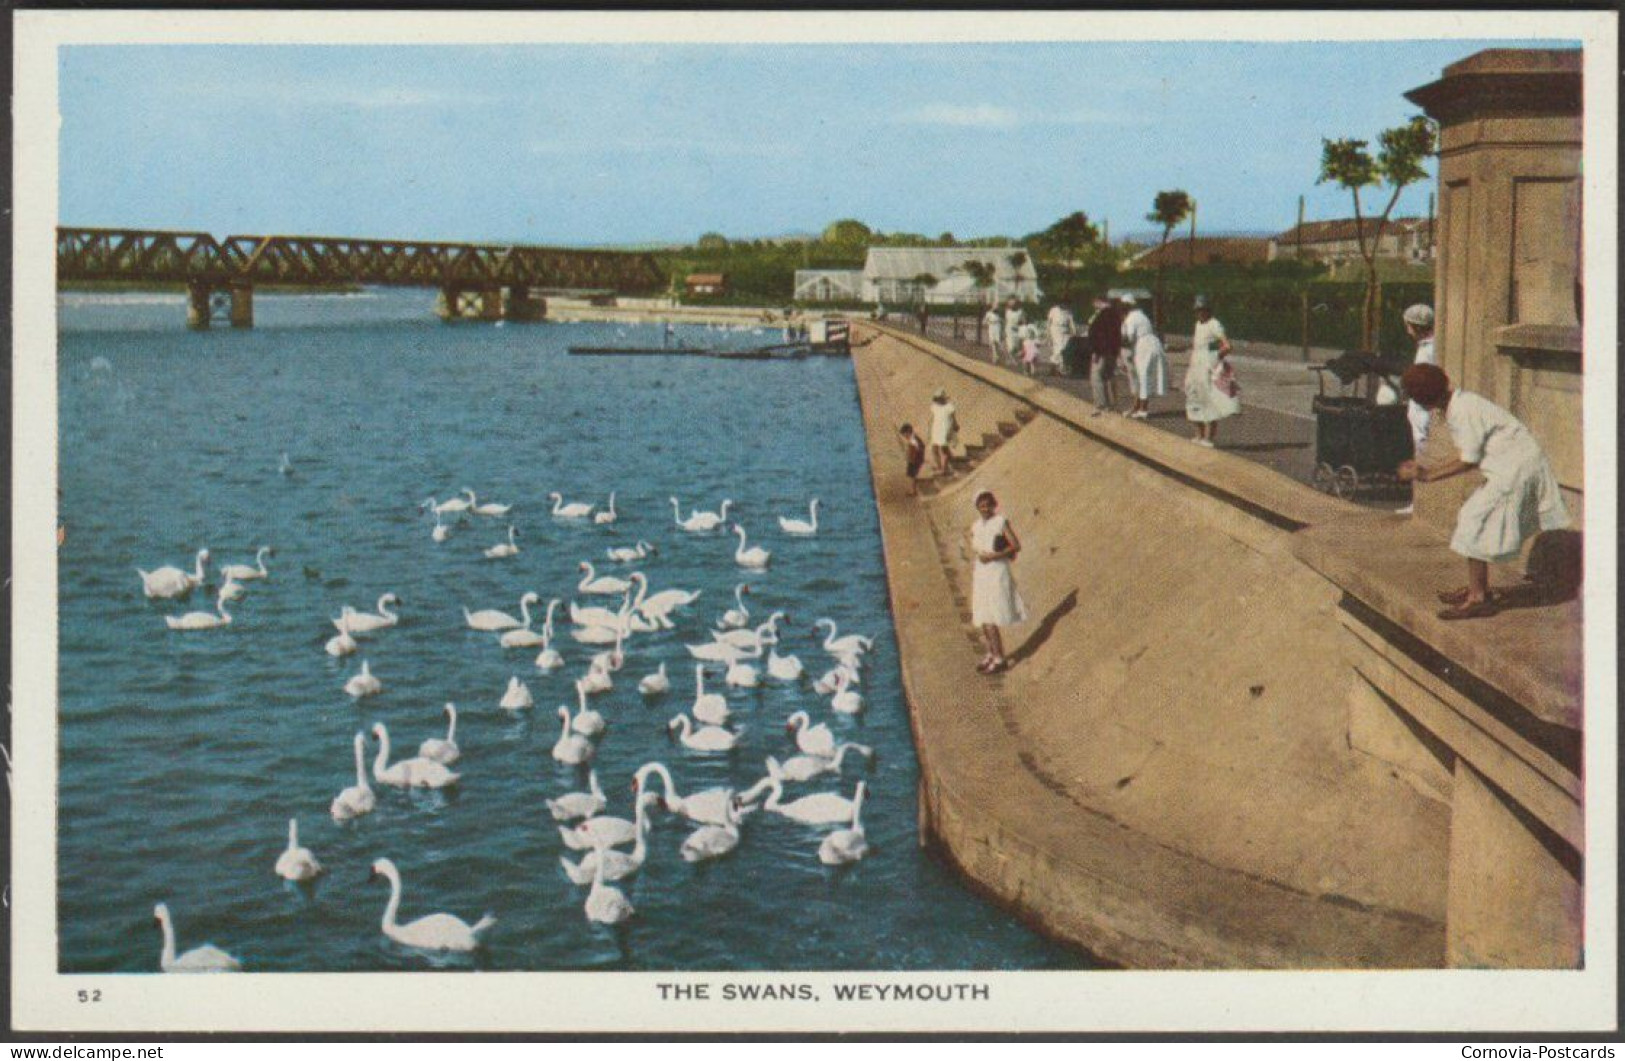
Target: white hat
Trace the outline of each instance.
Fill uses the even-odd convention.
[[[1433,309],[1428,305],[1419,303],[1408,307],[1403,314],[1403,322],[1422,328],[1430,328],[1434,325],[1435,317]]]
[[[1137,299],[1134,293],[1130,292],[1126,292],[1118,298],[1123,304],[1131,306],[1137,305]]]

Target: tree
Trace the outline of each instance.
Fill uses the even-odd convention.
[[[927,293],[938,284],[938,279],[934,274],[927,272],[921,272],[913,277],[911,282],[914,286],[917,302],[924,304]]]
[[[993,263],[977,259],[967,259],[958,265],[951,267],[950,272],[959,272],[969,277],[978,293],[992,289],[996,278],[996,267]],[[982,340],[982,317],[978,315],[976,321],[976,340],[979,344]],[[984,298],[979,295],[978,302],[982,302]]]
[[[863,244],[869,242],[874,234],[867,225],[855,219],[840,219],[828,225],[820,238],[827,243],[852,244]]]
[[[1039,233],[1029,238],[1029,242],[1059,265],[1065,268],[1063,294],[1069,297],[1074,273],[1079,260],[1085,250],[1099,242],[1100,230],[1088,220],[1086,213],[1079,211],[1066,216]]]
[[[1366,141],[1348,138],[1324,139],[1320,173],[1317,183],[1333,182],[1351,192],[1354,210],[1357,244],[1365,266],[1366,280],[1362,317],[1362,347],[1371,350],[1377,330],[1379,291],[1376,262],[1382,234],[1404,188],[1426,177],[1425,160],[1437,151],[1437,129],[1430,120],[1418,114],[1403,125],[1381,131],[1378,135],[1379,151],[1373,158]],[[1368,187],[1380,188],[1385,185],[1392,191],[1368,238],[1360,191]]]
[[[704,251],[726,251],[729,246],[729,241],[719,233],[709,232],[699,237],[695,248]]]
[[[1165,248],[1172,230],[1189,215],[1191,208],[1191,199],[1187,191],[1177,190],[1158,191],[1154,199],[1152,212],[1145,216],[1147,220],[1163,227],[1159,248],[1154,311],[1158,328],[1162,327],[1164,291]]]

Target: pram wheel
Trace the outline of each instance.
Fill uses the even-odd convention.
[[[1336,470],[1333,486],[1334,492],[1338,498],[1345,500],[1352,500],[1359,490],[1360,484],[1359,474],[1352,465],[1344,465]]]
[[[1321,461],[1315,467],[1312,477],[1312,486],[1321,492],[1330,494],[1334,491],[1335,479],[1335,472],[1331,465]]]

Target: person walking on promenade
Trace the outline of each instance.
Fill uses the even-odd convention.
[[[949,401],[946,390],[938,389],[932,396],[930,438],[930,450],[934,468],[938,476],[945,477],[950,474],[950,449],[957,439],[958,429],[955,406]]]
[[[1092,400],[1096,407],[1093,416],[1099,416],[1105,409],[1116,409],[1115,385],[1117,364],[1122,344],[1122,310],[1108,298],[1098,298],[1094,300],[1095,311],[1087,325],[1090,353],[1089,376]]]
[[[1004,314],[1004,332],[1007,352],[1010,357],[1012,366],[1018,365],[1021,352],[1020,337],[1026,321],[1024,311],[1015,297],[1009,297]]]
[[[1075,321],[1071,310],[1063,304],[1057,303],[1049,309],[1046,320],[1049,344],[1049,360],[1051,364],[1051,375],[1062,375],[1063,351],[1067,342],[1076,331]]]
[[[1569,527],[1570,518],[1546,455],[1528,429],[1507,410],[1474,393],[1452,389],[1447,374],[1435,364],[1414,364],[1404,371],[1401,382],[1408,395],[1428,411],[1443,413],[1460,456],[1428,467],[1413,460],[1404,461],[1397,470],[1401,481],[1435,482],[1478,469],[1487,479],[1462,505],[1449,547],[1467,560],[1468,585],[1438,596],[1447,607],[1438,613],[1440,619],[1457,620],[1496,615],[1488,584],[1488,564],[1517,559],[1525,541],[1539,532]]]
[[[1403,320],[1407,333],[1416,344],[1415,364],[1438,365],[1437,356],[1434,349],[1434,312],[1430,305],[1417,303],[1404,310]],[[1414,453],[1418,458],[1428,437],[1430,422],[1430,413],[1413,399],[1408,402],[1407,413],[1413,439]],[[1413,502],[1398,510],[1396,514],[1409,516],[1415,511]]]
[[[1021,327],[1020,354],[1020,362],[1029,376],[1035,376],[1040,353],[1037,326],[1032,324],[1026,324]]]
[[[1229,359],[1232,350],[1220,321],[1213,317],[1206,295],[1198,295],[1194,302],[1196,317],[1189,363],[1184,383],[1187,418],[1195,425],[1196,434],[1191,441],[1198,445],[1214,449],[1217,423],[1222,419],[1240,412],[1239,393]]]
[[[909,481],[909,491],[911,495],[918,495],[917,478],[926,458],[926,444],[909,423],[905,423],[898,429],[904,450],[906,475]]]
[[[1127,416],[1138,419],[1147,419],[1149,415],[1149,401],[1164,394],[1166,390],[1166,359],[1163,346],[1146,314],[1138,308],[1136,296],[1131,293],[1123,296],[1125,312],[1122,328],[1123,343],[1131,352],[1132,359],[1130,369],[1133,378],[1135,401]]]
[[[1011,567],[1021,548],[1021,543],[1009,521],[998,509],[997,499],[990,490],[977,493],[974,504],[979,517],[971,527],[971,542],[974,554],[972,597],[972,621],[981,629],[988,651],[977,667],[982,674],[993,674],[1008,668],[1000,631],[1001,626],[1024,622],[1028,618],[1025,606],[1017,590]]]
[[[1001,348],[1003,335],[1002,326],[1002,317],[999,307],[995,304],[989,307],[983,319],[983,325],[992,363],[997,364],[1001,361]]]

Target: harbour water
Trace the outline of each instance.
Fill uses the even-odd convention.
[[[156,971],[160,940],[152,905],[169,903],[182,950],[209,940],[259,971],[422,969],[447,963],[387,944],[378,929],[389,888],[365,880],[373,858],[393,858],[405,879],[402,921],[437,911],[499,920],[472,964],[489,969],[1016,969],[1080,967],[1086,962],[974,896],[916,843],[915,760],[902,696],[852,366],[837,358],[782,362],[566,357],[567,344],[659,343],[657,329],[607,325],[444,325],[430,317],[428,292],[367,292],[356,296],[260,297],[253,331],[184,332],[180,296],[64,295],[60,304],[61,509],[68,535],[60,554],[59,940],[63,971]],[[657,812],[646,866],[622,885],[639,912],[620,932],[591,925],[557,861],[565,851],[543,799],[581,786],[580,774],[551,760],[558,716],[593,649],[573,643],[559,615],[564,670],[538,672],[534,655],[465,628],[461,608],[517,611],[522,592],[612,606],[574,593],[582,559],[608,568],[604,549],[642,539],[660,551],[639,565],[655,589],[702,590],[669,631],[637,635],[613,690],[592,702],[610,721],[595,763],[614,814],[631,817],[630,775],[642,762],[667,762],[681,790],[754,784],[769,757],[795,754],[784,720],[797,709],[878,752],[871,770],[849,759],[842,776],[789,786],[785,798],[870,783],[863,814],[873,852],[857,865],[833,871],[816,858],[822,832],[766,812],[748,817],[738,851],[712,864],[688,865],[676,853],[688,827]],[[812,622],[823,616],[876,639],[861,684],[866,713],[836,717],[806,681],[728,693],[744,738],[732,756],[698,755],[667,739],[665,723],[693,702],[693,667],[684,643],[701,643],[744,580],[754,620],[787,611],[780,651],[800,656],[813,676],[830,666]],[[342,827],[327,815],[331,797],[353,782],[352,735],[384,721],[399,759],[444,730],[444,702],[459,705],[462,785],[444,794],[379,789],[378,810]],[[183,604],[144,600],[136,567],[189,566],[202,546],[220,563],[249,563],[260,544],[275,546],[270,579],[251,585],[225,630],[171,633],[161,616],[211,606],[203,592]],[[467,488],[513,507],[520,555],[493,562],[481,550],[504,539],[508,520],[473,519],[436,544],[418,502]],[[767,571],[745,574],[733,562],[736,537],[690,535],[673,525],[670,496],[689,509],[714,510],[725,497],[753,542],[773,551]],[[401,596],[401,626],[364,639],[359,655],[336,661],[322,651],[341,605],[368,610],[385,591]],[[292,889],[272,873],[291,815],[328,872],[310,893]],[[601,504],[614,489],[621,518],[612,528],[552,520],[546,495]],[[779,336],[682,328],[688,342],[750,347]],[[341,688],[366,658],[385,689],[356,704]],[[811,497],[822,500],[817,537],[788,537],[775,516],[804,517]],[[497,706],[510,675],[527,682],[537,706],[515,714]],[[649,703],[634,686],[665,661],[674,691]]]

